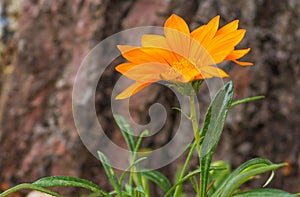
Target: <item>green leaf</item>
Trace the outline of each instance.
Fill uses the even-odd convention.
[[[66,186],[79,187],[87,189],[91,191],[105,196],[109,196],[108,193],[99,188],[97,185],[87,180],[69,176],[52,176],[48,177],[45,177],[40,179],[32,184],[41,187],[49,187],[62,186]]]
[[[100,160],[106,173],[108,177],[110,182],[114,188],[118,196],[122,196],[121,189],[121,187],[118,181],[118,179],[114,172],[112,166],[111,168],[111,164],[107,158],[102,152],[99,151],[97,152]]]
[[[160,186],[163,191],[166,192],[171,188],[171,185],[169,181],[164,175],[157,171],[143,171],[145,172],[141,172],[143,176],[157,184],[159,186]]]
[[[205,157],[209,152],[213,153],[218,142],[220,138],[224,125],[226,118],[232,102],[234,92],[233,89],[233,83],[229,82],[221,89],[218,92],[211,103],[208,109],[207,113],[205,117],[204,124],[201,135],[204,135],[204,139],[201,145],[201,149],[200,154],[201,157]]]
[[[0,197],[5,197],[11,194],[12,194],[17,191],[24,189],[29,189],[39,191],[43,193],[49,194],[56,197],[63,197],[57,193],[51,191],[44,188],[43,187],[32,184],[27,183],[23,183],[23,184],[16,185],[16,186],[9,189],[0,194]]]
[[[192,84],[193,88],[195,92],[198,92],[200,87],[204,80],[195,80],[197,81],[193,81]]]
[[[216,161],[211,164],[211,166],[222,168],[224,169],[222,170],[212,170],[209,175],[210,175],[209,177],[211,181],[214,181],[213,188],[211,189],[218,188],[220,186],[229,175],[231,170],[230,164],[224,161]]]
[[[244,103],[250,102],[256,100],[262,99],[266,97],[262,96],[253,96],[255,97],[251,97],[235,101],[231,104],[231,108]]]
[[[201,177],[202,181],[200,183],[200,196],[204,196],[206,195],[208,176],[208,169],[209,169],[213,154],[216,148],[218,142],[221,136],[223,129],[233,98],[234,92],[233,83],[229,81],[224,87],[219,90],[210,105],[205,116],[203,128],[200,132],[201,137],[204,137],[202,142],[200,140],[200,167],[202,171]]]
[[[281,190],[274,189],[260,188],[261,189],[256,189],[244,192],[234,195],[234,197],[262,197],[260,196],[267,197],[273,197],[277,196],[284,197],[295,197],[295,195],[291,194]]]
[[[131,127],[129,123],[128,123],[126,119],[119,115],[114,115],[114,117],[123,135],[131,153],[133,154],[135,150],[136,144],[135,138]]]
[[[191,184],[194,190],[195,192],[196,190],[196,194],[197,194],[201,193],[199,191],[200,188],[199,187],[198,181],[196,177],[197,176],[193,176],[189,178]],[[180,196],[182,195],[181,193]]]
[[[177,180],[176,184],[173,185],[167,192],[164,196],[165,197],[169,195],[172,191],[176,189],[177,186],[188,180],[194,176],[198,174],[201,174],[201,169],[197,169],[195,170],[190,172],[184,177],[179,180]],[[212,166],[208,169],[211,171],[216,170],[226,170],[226,168],[218,166]]]
[[[234,170],[223,182],[217,189],[215,193],[211,196],[216,197],[222,196],[221,195],[221,194],[224,189],[228,184],[230,180],[231,180],[235,177],[244,172],[250,169],[252,169],[256,167],[263,166],[268,166],[273,164],[272,162],[267,159],[263,158],[254,158],[244,163]]]
[[[128,167],[127,167],[121,175],[120,178],[120,182],[119,180],[121,187],[123,183],[123,181],[126,175],[131,169],[132,168],[142,161],[148,158],[144,157],[141,157],[143,158],[140,158],[134,161],[134,163],[133,163]]]
[[[138,191],[139,191],[139,192],[144,194],[145,192],[141,186],[139,186],[134,189]]]
[[[273,164],[271,165],[263,166],[252,168],[249,170],[244,171],[236,176],[232,177],[233,178],[229,180],[224,188],[224,189],[221,195],[223,197],[231,197],[238,188],[244,183],[249,180],[254,176],[264,173],[268,171],[274,170],[278,168],[282,167],[286,164]]]
[[[132,183],[131,179],[132,181],[133,179],[137,187],[138,186],[143,187],[142,176],[141,178],[141,173],[137,173],[133,171],[139,171],[139,169],[138,165],[134,165],[131,171],[130,176],[130,183]],[[136,145],[133,154],[132,158],[132,162],[134,163],[138,160],[138,151],[140,147],[142,140],[144,136],[149,134],[149,132],[148,130],[144,130],[140,135],[136,143]],[[142,157],[145,158],[146,160],[146,157]]]

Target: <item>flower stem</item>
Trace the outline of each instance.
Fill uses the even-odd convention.
[[[177,182],[180,182],[184,176],[190,160],[194,151],[196,146],[196,143],[195,140],[190,148],[189,152],[184,164],[183,168],[182,168],[179,176],[177,180]],[[174,193],[174,197],[179,196],[181,193],[182,186],[180,183],[176,188],[175,192]]]
[[[201,141],[200,130],[199,132],[198,121],[196,112],[195,99],[193,95],[189,96],[190,108],[190,117],[192,124],[193,129],[195,138],[195,141],[197,149],[199,160],[200,167],[201,171],[200,182],[200,187],[199,192],[201,193],[197,193],[197,196],[202,197],[206,197],[207,195],[207,188],[208,176],[209,168],[212,156],[211,154],[204,156],[206,157],[201,157],[200,152],[201,147],[200,145]]]
[[[189,95],[190,109],[190,116],[194,133],[195,140],[198,154],[199,160],[199,162],[201,170],[205,168],[201,167],[203,162],[200,155],[200,134],[198,125],[198,121],[196,112],[195,99],[193,95],[191,95],[190,97]],[[206,197],[206,187],[207,177],[202,174],[206,172],[201,171],[200,182],[200,193],[197,192],[197,196],[202,197]]]
[[[194,135],[196,143],[197,150],[199,158],[200,158],[200,137],[199,133],[197,117],[195,104],[195,100],[193,95],[191,95],[190,97],[189,95],[190,109],[190,117],[192,124]]]

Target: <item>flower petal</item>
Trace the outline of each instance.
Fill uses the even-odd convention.
[[[189,69],[186,71],[180,74],[182,74],[182,82],[190,82],[196,79],[198,77],[196,76],[202,75],[200,71],[199,73],[199,69],[195,68],[191,69]]]
[[[164,63],[169,63],[167,64],[171,65],[182,58],[182,55],[179,55],[176,51],[172,50],[169,46],[166,38],[165,37],[158,35],[154,35],[146,34],[142,36],[142,44],[144,47],[155,48],[156,48],[157,54],[154,56],[161,56],[165,60]],[[162,62],[163,64],[163,61],[159,61]]]
[[[121,52],[123,57],[129,61],[135,64],[139,64],[147,62],[156,62],[165,63],[169,62],[167,60],[171,59],[174,61],[177,59],[174,57],[169,57],[171,52],[169,52],[166,50],[160,48],[146,47],[139,47],[123,45],[118,45],[118,47]]]
[[[250,48],[245,49],[233,50],[226,58],[226,60],[231,60],[238,59],[242,57],[247,54],[250,50]]]
[[[178,31],[179,32],[181,32],[189,36],[190,34],[189,28],[185,21],[180,17],[174,14],[172,14],[166,21],[164,25],[164,26],[167,30],[170,29],[174,29]]]
[[[205,48],[210,52],[213,52],[218,51],[223,49],[235,47],[243,38],[246,32],[246,30],[242,29],[238,29],[240,30],[237,30],[228,34],[222,34],[215,37],[214,38],[211,42],[209,46],[209,47]]]
[[[209,65],[211,66],[202,66],[200,69],[201,74],[204,78],[219,77],[221,78],[228,77],[228,74],[221,69],[213,65]]]
[[[234,31],[238,29],[238,26],[239,20],[235,20],[231,22],[226,25],[225,25],[218,30],[215,35],[216,36],[220,35],[221,34],[227,34]]]
[[[195,39],[205,47],[211,40],[215,35],[217,31],[219,25],[219,21],[220,17],[218,14],[217,16],[210,20],[208,24],[206,25],[201,26],[193,31],[191,34],[191,37]]]
[[[164,49],[169,49],[169,47],[167,41],[165,37],[158,35],[154,35],[146,34],[142,36],[142,46],[145,47],[156,47]]]
[[[134,80],[137,81],[145,83],[148,82],[155,82],[161,80],[161,74],[164,73],[168,73],[171,69],[172,68],[168,65],[159,63],[152,62],[154,63],[147,63],[136,65],[127,71],[128,72],[122,73],[122,74],[129,78]]]
[[[250,62],[243,62],[236,60],[231,60],[237,64],[239,64],[241,66],[251,66],[254,64]]]
[[[144,88],[151,84],[152,83],[144,83],[136,82],[130,86],[122,92],[121,93],[117,95],[115,99],[118,100],[125,99],[135,94],[140,91]]]
[[[210,65],[215,64],[213,57],[209,53],[199,42],[192,38],[191,39],[190,43],[191,47],[190,50],[189,61],[197,65],[198,66],[206,65]]]
[[[140,63],[147,62],[160,61],[152,54],[145,53],[141,47],[132,46],[122,45],[118,45],[117,47],[121,52],[123,57],[129,61],[133,63],[139,64]]]
[[[189,56],[190,40],[190,33],[188,25],[185,22],[182,18],[174,14],[169,17],[165,23],[164,27],[164,31],[169,48],[177,54],[178,54],[187,58]]]
[[[211,41],[210,45],[206,48],[213,58],[216,64],[217,64],[224,60],[233,50],[236,45],[242,40],[244,36],[246,31],[242,29],[240,29],[228,34],[221,34],[217,36]]]
[[[115,69],[119,72],[123,74],[127,72],[127,71],[131,69],[135,66],[137,65],[130,62],[125,62],[127,63],[122,63],[115,67]]]
[[[123,45],[117,45],[118,50],[119,49],[122,54],[128,52],[132,51],[133,50],[141,48],[137,46]]]

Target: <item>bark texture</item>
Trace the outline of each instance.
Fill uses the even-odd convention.
[[[299,192],[300,184],[300,128],[298,124],[300,120],[300,54],[300,1],[296,0],[249,0],[245,1],[223,0],[202,1],[192,0],[121,0],[81,0],[71,1],[29,0],[22,3],[17,23],[17,28],[3,33],[1,49],[0,110],[0,184],[5,188],[7,184],[11,186],[23,182],[31,182],[43,176],[56,175],[70,175],[86,178],[106,188],[110,186],[101,168],[100,162],[91,155],[82,144],[77,134],[72,115],[72,87],[76,73],[84,57],[98,42],[111,35],[127,28],[149,25],[163,25],[164,21],[172,12],[182,16],[193,28],[207,22],[217,14],[221,15],[221,24],[227,23],[235,19],[240,19],[240,27],[247,29],[247,34],[240,48],[251,47],[252,49],[246,59],[254,62],[255,66],[250,68],[242,68],[230,63],[226,66],[231,68],[231,79],[235,83],[236,100],[249,96],[265,95],[266,99],[236,107],[230,114],[215,159],[223,158],[235,166],[253,157],[265,157],[274,162],[287,162],[289,165],[278,172],[271,186],[293,192]],[[145,142],[142,146],[160,147],[172,138],[178,117],[178,113],[169,109],[178,103],[173,94],[165,88],[155,85],[146,89],[137,97],[132,97],[131,110],[132,117],[139,122],[144,123],[148,121],[148,108],[152,103],[161,102],[167,109],[168,119],[162,132]],[[119,75],[110,67],[103,76],[104,84],[99,84],[96,95],[96,108],[104,130],[110,131],[110,137],[116,141],[122,141],[117,127],[112,118],[109,101],[112,88]],[[175,166],[171,164],[161,170],[170,177],[174,174]],[[199,96],[202,102],[208,102],[204,94],[206,90]],[[262,182],[250,183],[250,186],[256,186]],[[71,195],[72,190],[66,190],[65,195]],[[4,4],[10,5],[13,1],[4,1]],[[161,194],[157,191],[156,196]],[[5,17],[9,16],[3,12]]]

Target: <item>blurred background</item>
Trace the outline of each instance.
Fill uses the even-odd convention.
[[[270,186],[292,192],[300,192],[300,18],[300,0],[250,0],[244,1],[224,0],[75,0],[1,0],[0,5],[0,148],[0,191],[23,182],[32,182],[41,177],[52,175],[70,175],[88,179],[107,189],[111,188],[103,172],[100,162],[89,153],[80,140],[75,127],[72,114],[72,87],[75,75],[85,55],[103,39],[122,30],[138,26],[153,25],[162,26],[166,18],[175,12],[186,20],[192,29],[207,22],[216,15],[221,15],[221,25],[240,18],[240,28],[245,28],[247,33],[239,48],[251,47],[251,51],[244,59],[255,63],[253,67],[240,67],[231,63],[227,63],[231,76],[229,80],[234,80],[236,100],[249,96],[264,95],[266,99],[238,106],[231,111],[217,151],[216,159],[224,159],[234,167],[254,157],[265,157],[274,162],[287,162],[288,166],[279,170]],[[153,85],[132,98],[130,111],[134,119],[141,123],[148,122],[148,108],[152,103],[159,102],[165,106],[168,114],[168,119],[162,131],[150,139],[145,140],[143,146],[152,148],[159,147],[168,142],[173,135],[179,114],[170,108],[178,103],[176,97],[163,86]],[[103,128],[108,132],[109,137],[120,144],[124,143],[111,114],[110,95],[115,82],[119,76],[112,66],[107,69],[97,89],[95,105]],[[172,179],[177,167],[174,163],[160,170]],[[245,187],[260,187],[266,179],[262,178],[257,181],[248,183]],[[207,103],[207,89],[199,94],[200,102]],[[67,188],[64,192],[67,196],[74,195],[79,191]],[[154,188],[155,196],[160,196],[160,192]],[[184,158],[179,158],[177,164]]]

